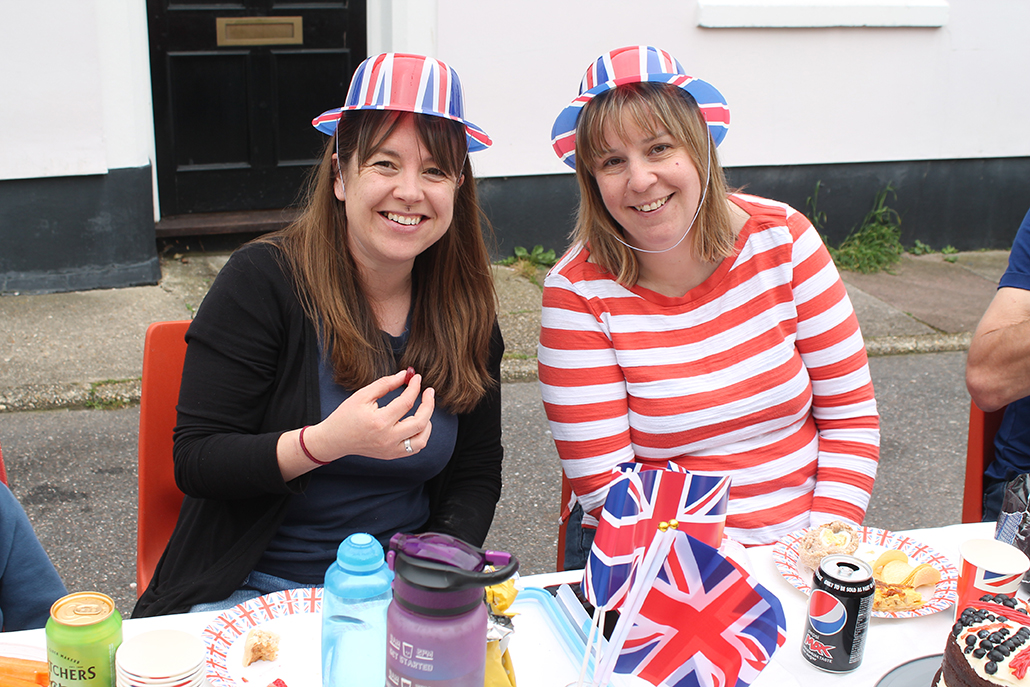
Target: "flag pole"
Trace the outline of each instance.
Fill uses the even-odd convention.
[[[651,544],[647,549],[644,559],[639,566],[620,612],[620,616],[600,663],[595,666],[593,687],[607,684],[615,667],[616,662],[630,630],[648,592],[661,567],[667,558],[678,529],[678,521],[674,519],[667,522],[660,523]]]

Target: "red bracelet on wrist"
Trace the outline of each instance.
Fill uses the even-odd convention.
[[[305,456],[310,460],[319,465],[328,465],[333,461],[322,461],[317,459],[310,453],[305,444],[304,439],[304,433],[309,426],[305,426],[300,429],[299,440],[300,446]]]

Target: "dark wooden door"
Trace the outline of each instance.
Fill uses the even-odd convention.
[[[158,186],[162,216],[282,208],[294,203],[305,176],[325,138],[310,125],[310,120],[328,108],[342,105],[352,72],[365,56],[365,0],[324,1],[314,0],[148,0],[152,82],[156,133]]]

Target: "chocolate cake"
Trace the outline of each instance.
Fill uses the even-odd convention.
[[[932,681],[933,687],[989,687],[999,685],[1030,685],[1030,618],[1023,603],[1006,595],[988,596],[966,606],[953,626],[948,638],[941,667]]]

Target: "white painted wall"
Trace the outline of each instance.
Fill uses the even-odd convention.
[[[99,40],[99,55],[107,162],[109,168],[141,167],[156,160],[149,55],[149,44],[146,5],[146,0],[93,0],[97,6],[100,23]]]
[[[947,24],[941,28],[844,28],[718,29],[698,27],[698,0],[648,0],[634,4],[624,0],[438,0],[437,56],[457,68],[465,87],[469,118],[494,137],[494,148],[474,156],[478,176],[500,176],[554,173],[567,170],[550,151],[549,132],[556,114],[575,97],[582,73],[599,54],[616,47],[646,42],[671,51],[690,73],[712,82],[725,94],[731,109],[731,128],[720,150],[724,165],[736,166],[1030,156],[1030,43],[1025,36],[1030,23],[1030,3],[1023,0],[950,0]]]
[[[465,86],[469,118],[493,136],[495,147],[474,157],[479,176],[548,174],[567,171],[550,150],[549,135],[554,116],[575,96],[582,73],[597,54],[622,45],[650,42],[677,55],[688,71],[714,83],[729,100],[732,118],[729,135],[720,149],[725,165],[735,166],[1030,156],[1030,44],[1025,35],[1030,22],[1030,3],[1025,0],[949,0],[946,24],[941,28],[700,28],[698,0],[518,0],[368,0],[369,51],[404,50],[434,54],[458,69]],[[0,179],[104,173],[107,169],[143,166],[155,159],[144,0],[6,0],[0,8]],[[817,0],[848,5],[859,0]]]
[[[107,173],[108,169],[144,166],[154,157],[153,120],[151,108],[146,13],[144,0],[36,0],[21,2],[7,1],[0,8],[0,136],[0,179],[48,177]]]

